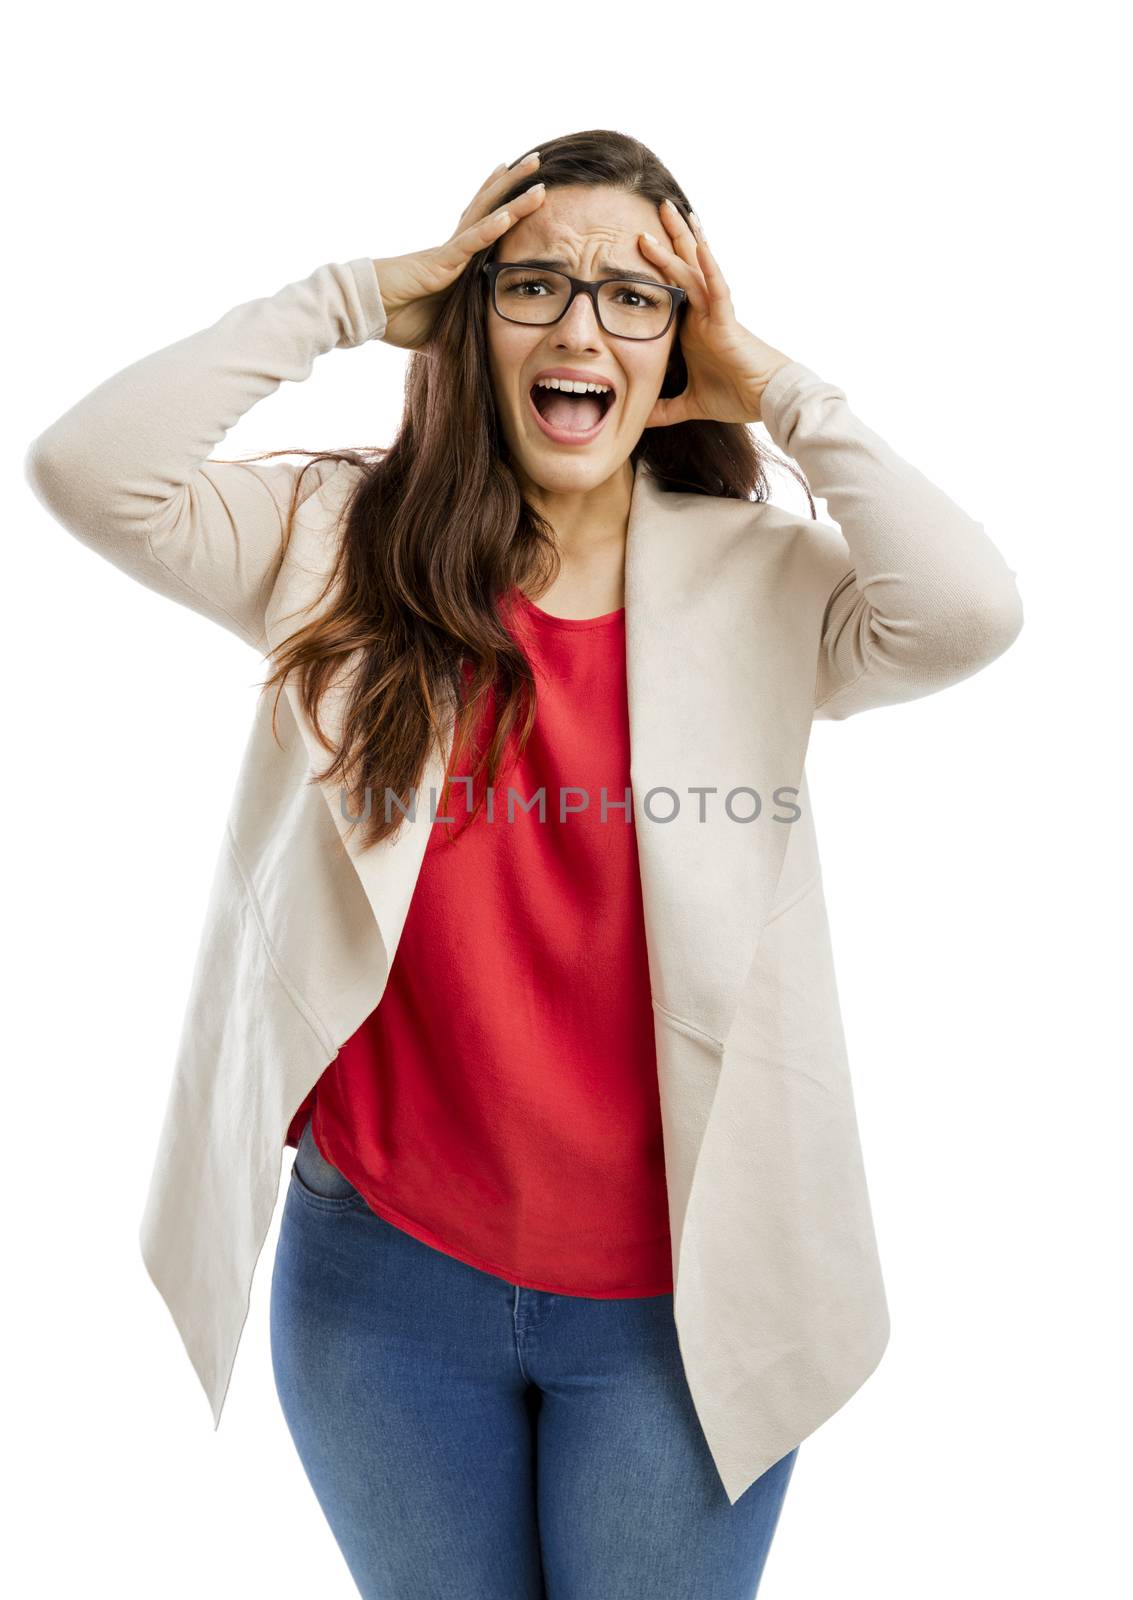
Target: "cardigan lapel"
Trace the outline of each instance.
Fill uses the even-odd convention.
[[[800,785],[812,709],[798,698],[808,679],[789,669],[785,642],[798,619],[769,616],[759,604],[759,576],[778,548],[772,540],[764,563],[751,548],[753,503],[664,491],[643,462],[638,464],[632,490],[625,559],[627,682],[634,812],[652,993],[657,1007],[723,1044],[738,1007],[742,986],[774,896],[789,831],[790,808]],[[394,837],[364,851],[348,834],[338,783],[322,783],[322,792],[372,908],[387,958],[375,990],[379,995],[394,960],[435,814],[444,812],[444,762],[435,744],[418,795],[417,809]],[[318,599],[335,553],[324,491],[318,492],[298,512],[286,562],[267,610],[266,633],[273,652],[301,622],[320,614],[331,601]],[[291,681],[284,686],[314,771],[329,759],[304,714]],[[320,703],[320,721],[333,742],[340,736],[344,695],[336,683]],[[733,543],[748,540],[742,585],[721,583],[719,569]],[[756,790],[763,808],[753,821],[733,820],[724,807],[732,789],[735,818],[751,816]],[[451,748],[454,720],[450,712],[444,725],[446,751]]]
[[[760,514],[753,502],[663,491],[639,470],[628,529],[625,577],[631,779],[654,1004],[722,1047],[738,1010],[742,987],[773,900],[800,788],[811,717],[807,676],[794,668],[802,630],[774,565],[784,559],[781,541],[760,538],[752,524]],[[773,575],[776,611],[771,610],[766,586]]]

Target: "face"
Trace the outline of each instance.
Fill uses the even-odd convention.
[[[497,411],[514,469],[523,487],[535,486],[552,493],[577,493],[603,484],[626,462],[658,397],[677,330],[676,317],[665,335],[645,341],[607,334],[597,320],[593,301],[580,293],[558,323],[540,326],[514,323],[498,315],[489,302],[487,328],[490,374]],[[637,233],[648,231],[663,241],[667,235],[653,201],[604,187],[574,186],[549,189],[541,205],[502,236],[494,257],[504,262],[562,258],[564,272],[590,281],[611,275],[604,264],[659,282],[666,281],[638,249]],[[535,378],[546,369],[570,368],[613,386],[614,398],[595,437],[580,443],[558,441],[541,428],[530,394]]]

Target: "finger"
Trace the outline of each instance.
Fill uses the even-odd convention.
[[[668,427],[689,419],[688,408],[682,395],[670,398],[657,400],[645,424],[645,428]]]
[[[482,194],[492,187],[498,187],[501,180],[508,174],[534,170],[538,162],[539,152],[535,151],[528,153],[513,164],[502,162],[497,165],[481,185],[476,194]]]
[[[694,252],[694,263],[687,269],[695,275],[688,280],[679,277],[678,261],[687,265],[685,256],[668,250],[668,264],[681,286],[689,289],[691,303],[706,314],[714,310],[731,314],[733,309],[728,285],[708,245],[698,218],[691,212],[691,225],[696,234],[696,238],[677,212],[683,236]],[[698,300],[694,285],[703,287],[703,298]],[[665,214],[667,207],[662,205],[660,213]]]
[[[659,213],[668,231],[675,252],[692,267],[697,265],[696,241],[689,223],[674,202],[667,198],[659,208]]]
[[[731,304],[730,290],[707,241],[701,223],[695,213],[690,213],[691,224],[696,236],[698,251],[698,262],[711,296],[716,302],[729,308]]]
[[[691,265],[662,242],[643,232],[639,235],[641,251],[688,293],[690,304],[704,316],[710,313],[711,305],[708,287],[698,266]]]
[[[501,237],[518,221],[532,212],[541,204],[545,196],[545,188],[540,184],[530,187],[503,206],[497,207],[486,216],[455,233],[442,249],[441,261],[446,267],[466,263],[474,255]]]
[[[459,233],[471,223],[482,219],[491,211],[493,204],[516,180],[534,173],[538,166],[539,152],[534,150],[523,157],[513,165],[502,163],[489,175],[462,214],[455,233]]]
[[[490,176],[484,188],[490,188],[501,193],[507,186],[518,178],[528,176],[535,171],[539,163],[539,151],[531,151],[513,163],[501,163]]]
[[[706,241],[702,239],[699,243],[700,265],[713,304],[718,307],[730,311],[732,307],[730,290]]]

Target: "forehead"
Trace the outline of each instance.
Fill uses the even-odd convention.
[[[500,240],[496,258],[502,261],[540,258],[548,261],[557,257],[570,266],[595,270],[633,270],[651,273],[656,269],[638,250],[637,233],[648,230],[662,239],[665,235],[656,204],[642,196],[604,187],[574,186],[550,189],[538,209],[520,220]]]

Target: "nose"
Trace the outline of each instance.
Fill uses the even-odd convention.
[[[580,292],[575,297],[568,311],[559,321],[555,328],[556,342],[569,344],[576,347],[583,345],[595,345],[601,338],[602,330],[596,316],[596,308],[590,296]]]

